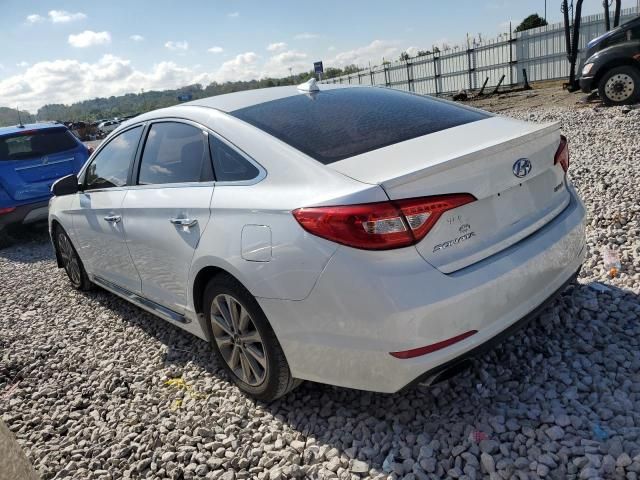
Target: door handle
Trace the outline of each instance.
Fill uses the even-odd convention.
[[[198,223],[198,219],[182,218],[172,218],[169,220],[172,224],[185,227],[190,227],[194,226]]]
[[[121,220],[121,216],[119,215],[109,215],[104,217],[104,220],[111,223],[119,223]]]

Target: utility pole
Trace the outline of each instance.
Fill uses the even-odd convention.
[[[546,22],[547,20],[547,0],[545,0],[544,5],[544,18]],[[639,1],[640,1],[640,0],[637,0]]]

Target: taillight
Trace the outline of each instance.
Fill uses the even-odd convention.
[[[560,135],[560,143],[555,155],[554,160],[554,164],[560,164],[565,172],[569,169],[569,154],[568,143],[567,139],[564,135]]]
[[[445,195],[365,204],[301,208],[293,211],[293,215],[303,228],[313,234],[344,245],[367,250],[384,250],[409,246],[422,240],[444,212],[474,201],[475,197],[469,194],[451,194]]]
[[[0,215],[7,214],[12,212],[17,208],[13,207],[6,207],[4,208],[0,208]]]

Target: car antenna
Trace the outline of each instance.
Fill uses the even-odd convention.
[[[316,78],[310,78],[308,81],[301,84],[297,86],[297,89],[301,91],[310,92],[318,92],[319,88],[315,79]]]
[[[25,127],[22,122],[21,117],[20,111],[18,105],[17,110],[19,119],[19,123],[18,128],[25,128]]]

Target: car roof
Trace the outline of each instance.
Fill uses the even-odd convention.
[[[66,128],[65,125],[57,123],[49,122],[42,122],[40,123],[34,123],[21,125],[17,125],[4,127],[0,127],[0,136],[4,135],[8,135],[25,131],[32,130],[42,130],[50,128]]]
[[[214,108],[227,113],[244,108],[267,102],[284,98],[291,96],[309,94],[309,92],[298,89],[298,86],[291,86],[273,87],[241,91],[199,99],[179,105],[182,106],[199,106],[203,107]],[[335,84],[318,84],[319,92],[323,91],[350,87],[349,85]]]

